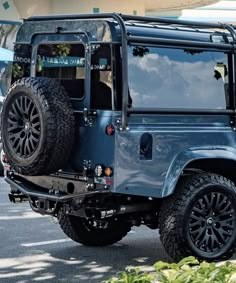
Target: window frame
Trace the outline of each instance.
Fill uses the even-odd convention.
[[[84,68],[85,68],[84,90],[84,94],[82,98],[69,98],[73,101],[78,102],[86,101],[88,96],[87,94],[90,90],[91,89],[87,89],[87,85],[86,81],[91,78],[89,77],[88,79],[89,74],[88,69],[89,65],[88,62],[90,62],[90,52],[87,52],[88,47],[87,49],[89,43],[87,35],[83,32],[77,32],[73,33],[69,32],[64,32],[66,33],[60,33],[56,34],[56,33],[43,34],[39,33],[34,36],[32,43],[31,63],[30,70],[30,76],[33,77],[37,77],[36,75],[37,63],[37,59],[38,49],[40,45],[44,45],[67,44],[75,44],[73,45],[79,44],[83,45],[85,53],[85,64]],[[46,40],[45,39],[45,35],[46,37],[47,35]],[[71,37],[75,37],[73,38],[71,40]]]

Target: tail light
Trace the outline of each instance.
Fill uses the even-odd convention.
[[[4,163],[8,163],[8,160],[6,154],[3,154],[2,159],[3,164]]]
[[[107,166],[104,170],[104,175],[107,177],[111,177],[113,173],[113,172],[112,168],[108,167]]]

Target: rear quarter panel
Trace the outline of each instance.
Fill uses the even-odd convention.
[[[164,197],[172,193],[180,175],[185,166],[190,162],[197,159],[212,158],[223,158],[236,160],[236,138],[235,133],[230,126],[230,117],[224,116],[171,115],[161,115],[145,116],[137,115],[129,118],[129,131],[116,132],[115,147],[115,165],[114,188],[115,192],[152,197]],[[152,160],[140,160],[140,142],[141,136],[145,133],[150,133],[153,139],[152,154]]]

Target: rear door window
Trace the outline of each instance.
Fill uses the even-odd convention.
[[[61,84],[65,87],[71,98],[79,99],[83,99],[84,95],[85,73],[85,50],[84,45],[80,44],[41,44],[38,48],[37,57],[36,76],[38,77],[42,76],[43,77],[56,78],[60,80]]]

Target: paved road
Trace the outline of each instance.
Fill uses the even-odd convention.
[[[51,217],[41,216],[31,211],[28,203],[16,204],[11,204],[8,200],[7,194],[9,190],[9,186],[0,177],[0,282],[6,283],[45,282],[61,282],[98,283],[124,269],[127,265],[136,266],[142,266],[146,269],[158,260],[167,260],[168,258],[163,249],[156,230],[151,230],[145,227],[134,228],[123,240],[116,244],[111,246],[100,248],[93,248],[80,245],[72,241],[65,236],[58,225],[54,223]]]

